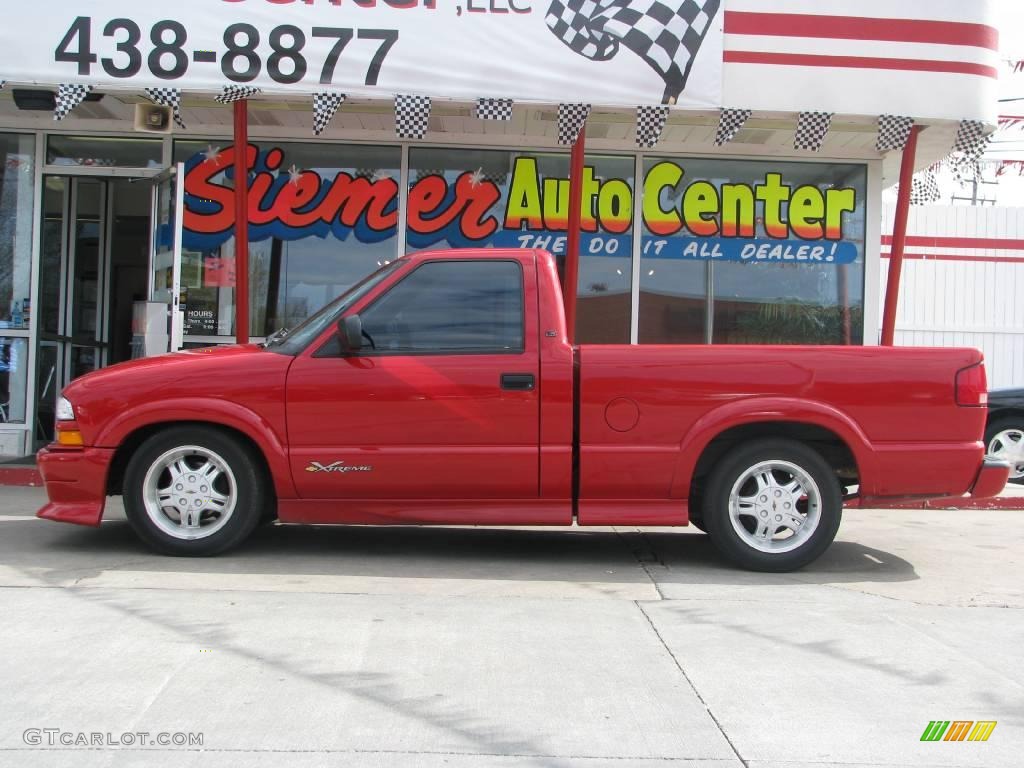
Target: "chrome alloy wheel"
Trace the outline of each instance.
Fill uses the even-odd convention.
[[[150,465],[143,482],[143,498],[146,514],[155,525],[168,535],[179,539],[192,540],[208,537],[224,527],[234,512],[237,498],[237,483],[229,465],[219,454],[205,447],[192,445],[178,447],[163,453]]]
[[[987,453],[991,457],[1008,462],[1011,466],[1010,479],[1019,479],[1024,476],[1024,431],[1017,428],[1009,428],[1001,431],[992,437],[987,447]]]
[[[729,513],[732,526],[743,542],[756,550],[769,553],[789,552],[799,547],[810,538],[818,526],[821,518],[822,497],[817,485],[810,475],[799,466],[788,461],[770,460],[753,465],[740,475],[732,487],[729,498]]]

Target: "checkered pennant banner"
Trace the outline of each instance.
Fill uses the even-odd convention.
[[[575,144],[580,132],[584,126],[591,110],[591,104],[566,104],[559,104],[558,113],[558,144],[571,146]]]
[[[937,202],[941,197],[934,168],[930,168],[925,171],[914,175],[912,179],[912,184],[910,196],[910,205],[920,205]]]
[[[794,142],[794,149],[801,150],[819,151],[830,126],[832,118],[832,113],[820,112],[800,112]]]
[[[976,160],[981,157],[987,146],[989,138],[985,133],[983,122],[974,120],[961,120],[953,148],[953,152],[963,152],[965,157]]]
[[[314,115],[313,127],[315,136],[319,136],[327,126],[337,111],[346,100],[346,94],[335,92],[316,92],[313,99]]]
[[[961,185],[971,181],[980,180],[982,173],[981,164],[979,159],[970,157],[963,155],[958,156],[952,155],[946,159],[945,164],[951,171],[955,181]]]
[[[261,92],[260,88],[252,86],[232,85],[228,85],[223,87],[221,94],[215,96],[215,101],[225,104],[232,103],[251,97]]]
[[[720,112],[720,117],[715,139],[715,144],[721,146],[732,141],[735,136],[745,123],[752,113],[752,110],[748,109],[722,108]]]
[[[178,126],[184,129],[186,127],[182,120],[180,112],[181,91],[177,88],[161,87],[144,89],[147,96],[152,102],[158,105],[171,108],[174,121]]]
[[[883,152],[894,150],[903,150],[909,138],[914,122],[913,118],[907,116],[881,115],[878,120],[878,134],[876,142],[877,151]]]
[[[620,45],[638,55],[662,77],[665,85],[663,104],[674,104],[685,88],[693,61],[720,6],[720,0],[552,0],[545,17],[545,24],[562,42],[579,55],[595,61],[608,60],[616,54]]]
[[[58,121],[64,119],[71,110],[82,102],[94,87],[90,85],[68,84],[60,84],[56,93],[55,102],[54,120]]]
[[[476,115],[478,119],[505,121],[511,120],[512,115],[513,103],[513,99],[489,98],[478,98],[476,106]]]
[[[637,107],[636,144],[638,148],[653,148],[659,140],[665,126],[669,113],[669,107],[661,105],[655,106],[641,105]]]
[[[395,98],[396,132],[399,138],[410,139],[423,139],[427,131],[431,105],[431,97],[399,94]]]

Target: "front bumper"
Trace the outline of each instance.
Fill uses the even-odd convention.
[[[51,447],[40,450],[37,455],[37,464],[45,485],[49,501],[36,514],[40,518],[83,525],[98,526],[101,520],[105,503],[108,472],[115,449],[98,448],[64,449]]]

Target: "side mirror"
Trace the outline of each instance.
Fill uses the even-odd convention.
[[[339,322],[339,328],[341,345],[344,352],[348,353],[357,352],[361,349],[363,336],[361,319],[358,314],[353,314],[342,318]]]

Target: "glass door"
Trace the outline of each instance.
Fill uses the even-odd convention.
[[[182,346],[184,323],[184,307],[181,298],[181,258],[184,164],[179,163],[153,179],[152,186],[152,229],[150,249],[150,301],[166,305],[166,317],[167,351],[178,351]]]
[[[37,441],[51,440],[56,398],[62,388],[74,378],[103,366],[107,356],[107,272],[109,268],[109,189],[107,180],[86,177],[48,176],[44,180],[39,313],[39,346],[37,380]]]

